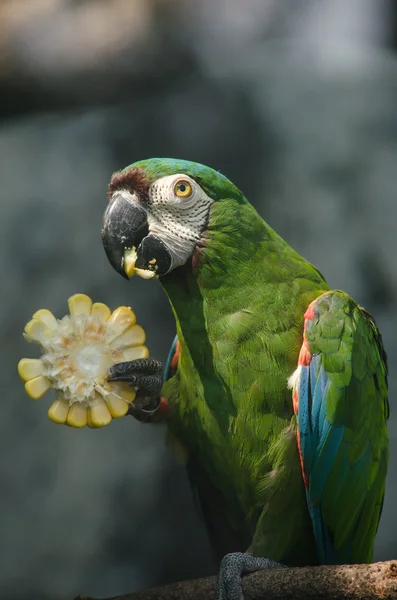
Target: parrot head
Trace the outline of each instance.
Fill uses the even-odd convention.
[[[243,197],[240,191],[224,176],[212,169],[196,163],[182,160],[154,158],[137,162],[112,175],[108,191],[109,202],[104,215],[102,231],[102,241],[109,261],[116,271],[128,278],[135,274],[147,279],[163,276],[178,267],[185,265],[204,246],[203,237],[209,222],[212,203],[225,198],[235,199],[241,203]]]

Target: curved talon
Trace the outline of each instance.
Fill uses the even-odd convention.
[[[118,363],[110,368],[108,382],[124,381],[137,388],[143,389],[151,396],[159,394],[163,383],[162,367],[162,363],[154,359],[136,359],[136,360]]]
[[[109,370],[109,375],[108,381],[130,381],[130,377],[142,374],[147,376],[152,375],[160,375],[162,372],[162,363],[157,360],[149,358],[141,358],[130,361],[122,362],[113,365]]]
[[[126,374],[124,375],[115,375],[107,380],[111,382],[121,381],[128,382],[131,386],[144,389],[150,392],[155,391],[159,391],[162,385],[162,381],[163,381],[161,376],[145,375]]]
[[[153,396],[149,397],[144,395],[140,389],[134,402],[130,405],[127,413],[135,418],[141,422],[145,422],[151,419],[157,412],[161,405],[161,400],[160,396],[155,397]]]
[[[125,381],[138,390],[134,401],[130,405],[127,413],[142,422],[148,421],[158,410],[161,405],[160,391],[163,385],[162,362],[150,358],[146,359],[143,358],[130,361],[122,362],[112,366],[109,370],[108,382],[112,382]]]

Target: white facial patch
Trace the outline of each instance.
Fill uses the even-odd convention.
[[[213,201],[192,178],[182,173],[160,178],[151,185],[149,191],[148,222],[150,232],[159,237],[167,246],[172,255],[173,262],[172,268],[185,264],[192,253],[196,244],[200,239],[208,219],[209,208]],[[191,187],[191,193],[185,197],[179,197],[176,193],[175,188],[179,182],[187,182]]]

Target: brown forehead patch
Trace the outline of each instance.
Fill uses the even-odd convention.
[[[132,193],[136,193],[139,197],[140,201],[144,202],[148,200],[148,192],[150,183],[143,171],[137,167],[131,167],[131,168],[120,171],[113,174],[108,187],[108,196],[109,201],[116,190],[127,190]]]

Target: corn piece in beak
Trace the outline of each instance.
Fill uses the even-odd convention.
[[[56,317],[52,314],[52,312],[47,309],[40,309],[33,314],[33,319],[37,319],[44,323],[51,330],[55,330],[58,324]]]
[[[19,361],[18,366],[18,373],[22,380],[27,381],[36,377],[43,374],[44,370],[44,366],[43,362],[39,359],[34,359],[24,358]]]
[[[157,278],[156,272],[148,269],[145,269],[135,268],[134,272],[142,278],[148,280],[152,279],[153,278]]]
[[[59,398],[57,398],[50,407],[48,411],[48,415],[50,420],[58,424],[64,424],[67,418],[69,410],[69,401]]]
[[[93,304],[91,298],[85,294],[77,293],[72,296],[68,299],[68,303],[70,314],[71,316],[75,316],[81,314],[88,316],[91,314],[92,304]]]
[[[97,302],[92,305],[92,309],[91,313],[93,317],[94,316],[98,317],[101,321],[106,322],[109,318],[111,314],[111,311],[108,306],[103,303]]]
[[[156,272],[148,269],[135,268],[137,257],[137,253],[135,247],[124,251],[123,265],[124,271],[129,278],[136,274],[145,279],[151,279],[157,277]]]
[[[88,409],[89,414],[91,423],[93,427],[101,427],[106,425],[110,423],[112,419],[112,416],[104,400],[98,398],[93,406]]]
[[[87,424],[87,407],[79,403],[74,403],[69,409],[66,422],[72,427],[79,428],[85,427]]]
[[[33,399],[37,399],[43,396],[48,390],[51,386],[51,381],[46,377],[42,375],[31,379],[25,383],[25,389],[28,395]]]
[[[134,247],[130,249],[126,249],[124,253],[124,260],[123,267],[124,265],[124,270],[128,277],[132,277],[135,273],[135,265],[137,258],[137,253],[135,247]]]

